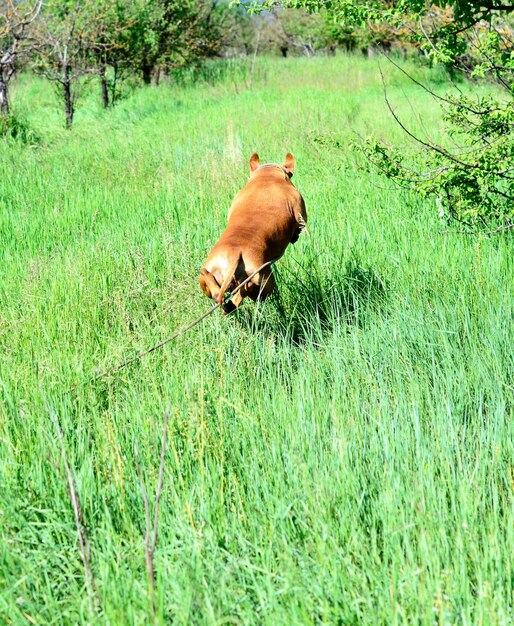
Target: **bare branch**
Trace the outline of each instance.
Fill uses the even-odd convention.
[[[431,90],[431,89],[416,79],[396,62],[390,55],[384,54],[385,58],[415,84],[421,88],[427,93],[432,96],[435,100],[449,104],[454,104],[453,102]],[[495,109],[481,110],[475,109],[466,105],[459,103],[460,107],[474,114],[479,115],[492,112]]]
[[[479,231],[478,230],[478,234],[486,235],[490,235],[514,229],[514,224],[506,224],[508,225],[498,227],[494,229],[487,231]],[[473,230],[444,230],[439,234],[459,234],[472,235],[477,236],[477,231]]]
[[[3,21],[3,25],[0,31],[0,114],[9,114],[9,100],[8,93],[10,80],[13,76],[21,56],[30,50],[29,37],[28,33],[32,24],[41,11],[43,0],[37,0],[31,5],[32,0],[22,1],[9,0],[6,4],[2,4],[2,11],[0,17]],[[21,10],[29,4],[30,9],[23,14]]]
[[[76,489],[75,482],[68,459],[64,438],[57,415],[51,412],[51,416],[60,445],[63,462],[68,482],[69,494],[74,513],[75,523],[84,570],[90,614],[93,616],[94,610],[94,604],[93,600],[95,597],[99,605],[101,605],[101,599],[99,595],[90,561],[91,555],[90,545],[85,524],[79,498]]]
[[[385,84],[385,80],[381,68],[379,68],[383,87],[384,98],[388,108],[395,120],[405,133],[415,141],[428,149],[433,150],[444,156],[466,171],[471,165],[459,160],[440,147],[434,144],[426,142],[415,135],[407,128],[399,118],[389,101]]]
[[[148,496],[143,477],[143,473],[139,461],[137,442],[134,447],[134,453],[135,461],[145,512],[145,560],[150,592],[154,620],[157,624],[157,610],[155,596],[155,573],[154,558],[158,535],[158,530],[160,503],[164,476],[164,468],[167,443],[167,432],[170,408],[164,414],[162,428],[160,459],[156,492],[153,511],[153,526],[151,522],[150,509]]]

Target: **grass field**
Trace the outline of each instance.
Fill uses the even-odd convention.
[[[138,90],[112,111],[102,112],[96,93],[84,94],[72,132],[66,132],[51,89],[39,80],[21,77],[12,95],[16,109],[32,130],[28,142],[0,140],[0,624],[148,624],[153,619],[144,554],[145,517],[134,448],[152,499],[157,481],[163,414],[170,411],[156,561],[157,622],[171,624],[514,625],[513,238],[442,234],[434,201],[403,192],[362,167],[352,143],[371,133],[411,150],[385,107],[376,61],[341,56],[331,59],[258,60],[253,77],[243,64],[211,66],[211,81]],[[231,199],[247,180],[247,160],[254,149],[267,161],[281,160],[289,149],[298,158],[294,181],[304,196],[309,217],[309,230],[276,266],[281,297],[257,306],[247,302],[234,316],[213,315],[183,337],[118,374],[65,393],[73,385],[168,336],[211,306],[198,287],[198,270],[224,226]],[[397,72],[385,67],[390,98],[408,125],[438,138],[440,124],[437,104]],[[91,542],[91,560],[101,602],[91,613],[59,441],[52,415],[60,422]],[[444,77],[413,68],[444,92]]]

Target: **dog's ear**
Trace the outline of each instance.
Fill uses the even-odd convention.
[[[258,154],[255,152],[251,155],[249,163],[250,167],[250,171],[253,173],[260,165],[260,160]]]
[[[296,161],[294,156],[289,152],[286,155],[285,162],[283,166],[287,173],[290,178],[292,177],[294,172]]]

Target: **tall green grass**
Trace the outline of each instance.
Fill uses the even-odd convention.
[[[65,132],[52,90],[38,80],[24,76],[14,92],[14,106],[39,141],[0,140],[0,623],[12,624],[148,624],[152,617],[143,546],[145,516],[134,456],[135,443],[149,494],[155,493],[163,413],[171,410],[156,556],[158,622],[172,624],[513,624],[514,485],[512,240],[506,236],[466,238],[443,234],[433,202],[405,193],[364,169],[351,144],[371,133],[412,150],[385,108],[377,62],[351,57],[331,59],[257,60],[257,65],[214,65],[195,81],[138,90],[112,111],[102,112],[96,93],[85,94],[72,132]],[[180,339],[114,376],[67,393],[71,386],[168,336],[211,306],[197,286],[199,268],[224,226],[230,201],[247,179],[247,159],[254,149],[266,160],[281,160],[289,149],[298,158],[294,180],[304,196],[309,216],[308,230],[277,265],[279,295],[259,307],[248,302],[233,316],[214,315]],[[90,537],[93,568],[103,605],[90,614],[73,514],[52,414],[59,417]],[[440,117],[434,101],[388,67],[389,97],[410,127],[437,135]],[[445,90],[441,76],[431,75]]]

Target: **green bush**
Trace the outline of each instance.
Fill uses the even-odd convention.
[[[514,220],[514,101],[505,102],[491,96],[476,98],[461,93],[441,99],[446,130],[452,141],[451,149],[410,135],[425,148],[414,152],[410,156],[403,150],[394,149],[375,139],[370,139],[360,148],[370,162],[379,168],[389,178],[422,194],[435,196],[440,217],[449,222],[458,221],[467,227],[510,228]]]
[[[39,143],[40,139],[24,118],[19,114],[15,113],[11,113],[7,115],[0,115],[0,138],[9,139],[19,141],[24,144],[33,145]]]

